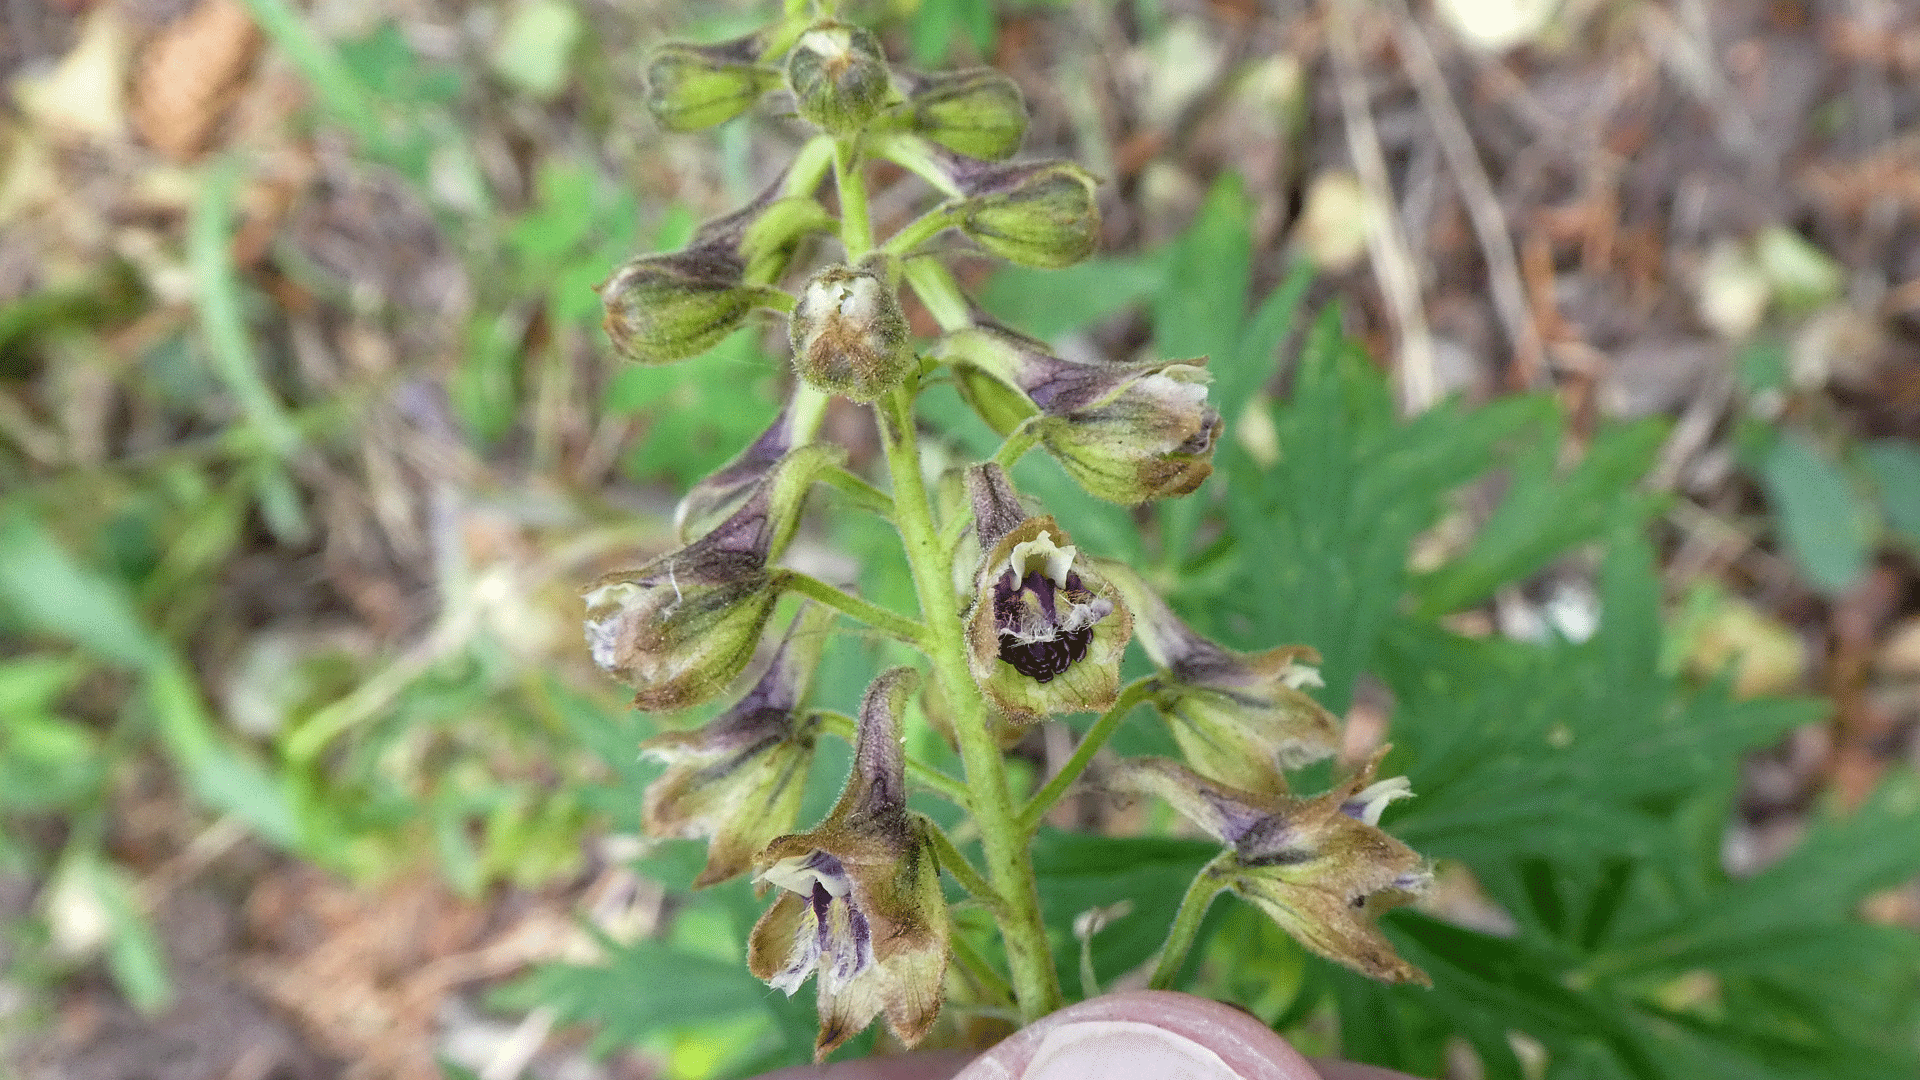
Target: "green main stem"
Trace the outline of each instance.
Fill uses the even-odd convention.
[[[1030,1022],[1062,1006],[1062,997],[1040,915],[1038,897],[1026,843],[1008,787],[1001,754],[990,731],[986,706],[970,674],[957,597],[937,537],[921,472],[910,390],[901,386],[879,403],[882,441],[894,484],[896,516],[921,604],[928,656],[949,706],[971,796],[973,817],[981,835],[989,881],[1001,900],[997,914],[1022,1021]]]
[[[1041,917],[1033,871],[999,750],[990,731],[987,706],[971,676],[958,599],[923,477],[914,413],[914,388],[905,384],[874,403],[885,456],[892,479],[895,524],[901,536],[920,603],[925,650],[949,708],[965,771],[973,820],[980,833],[1017,1004],[1024,1023],[1061,1008],[1063,1000]],[[837,142],[834,164],[840,197],[842,241],[851,262],[872,251],[873,239],[858,147],[852,139]],[[923,272],[911,280],[920,295],[946,293],[929,306],[946,329],[954,317],[965,318],[965,309],[950,276]]]

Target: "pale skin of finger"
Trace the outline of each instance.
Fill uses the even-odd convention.
[[[767,1075],[761,1080],[1079,1080],[1155,1080],[1174,1075],[1220,1080],[1409,1080],[1403,1073],[1343,1062],[1310,1062],[1253,1017],[1225,1005],[1192,996],[1159,991],[1133,991],[1077,1004],[1040,1020],[976,1058],[946,1052],[787,1070]]]

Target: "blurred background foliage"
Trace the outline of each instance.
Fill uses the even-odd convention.
[[[1208,356],[1229,438],[1200,496],[1137,512],[1091,501],[1039,454],[1015,474],[1090,550],[1138,565],[1202,631],[1241,648],[1298,640],[1325,654],[1323,702],[1348,718],[1348,764],[1382,741],[1419,794],[1386,823],[1441,864],[1437,896],[1387,924],[1436,990],[1377,988],[1321,964],[1235,901],[1220,902],[1187,974],[1192,990],[1240,1003],[1308,1048],[1442,1077],[1913,1076],[1920,1047],[1920,790],[1912,772],[1920,710],[1920,207],[1912,198],[1917,16],[1874,4],[1639,2],[1494,5],[1018,0],[875,0],[849,6],[916,65],[998,64],[1019,78],[1036,116],[1027,152],[1074,156],[1109,178],[1107,251],[1062,273],[963,267],[983,305],[1012,324],[1088,355]],[[668,546],[672,500],[769,422],[787,379],[780,336],[760,326],[674,368],[617,367],[599,331],[594,285],[631,253],[668,249],[754,191],[796,144],[792,124],[762,115],[677,139],[636,118],[640,50],[670,33],[705,42],[756,26],[764,4],[603,6],[566,0],[294,7],[285,0],[49,0],[12,6],[0,49],[12,89],[0,130],[0,1056],[23,1075],[307,1076],[741,1076],[806,1054],[813,1002],[770,994],[737,961],[757,905],[744,883],[688,895],[697,846],[638,837],[639,741],[667,719],[632,714],[579,648],[577,583]],[[1035,848],[1066,986],[1121,986],[1149,960],[1186,880],[1207,854],[1165,812],[1082,797]],[[913,602],[894,536],[871,517],[815,514],[790,559],[898,609]],[[897,645],[845,636],[830,650],[815,699],[845,713]],[[924,411],[957,461],[996,445],[950,387],[932,389]],[[1038,778],[1072,746],[1064,728],[1023,743],[1015,773]],[[1164,752],[1169,740],[1144,710],[1114,740],[1122,753]],[[962,983],[952,1036],[987,1037],[998,1021]],[[809,815],[830,803],[847,761],[838,743],[816,763]],[[872,465],[869,421],[849,407],[827,429]],[[912,185],[886,176],[875,208],[904,221]],[[1132,907],[1084,941],[1075,916],[1124,901]],[[916,724],[915,754],[951,766],[945,744]],[[960,910],[967,939],[993,957],[988,923]],[[1446,147],[1455,122],[1480,172]]]

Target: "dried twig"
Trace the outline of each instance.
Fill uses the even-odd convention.
[[[1419,273],[1394,208],[1396,204],[1378,136],[1369,107],[1365,79],[1359,58],[1354,21],[1355,0],[1327,0],[1328,33],[1341,102],[1346,137],[1356,170],[1377,215],[1367,232],[1370,261],[1399,336],[1399,386],[1402,410],[1410,415],[1422,412],[1434,402],[1438,389],[1433,341],[1423,307]]]
[[[1528,384],[1536,383],[1544,370],[1542,337],[1531,316],[1516,259],[1513,239],[1489,178],[1475,148],[1473,138],[1453,98],[1426,36],[1403,0],[1390,0],[1393,30],[1407,73],[1414,85],[1439,143],[1457,182],[1487,266],[1493,304],[1511,346],[1517,370],[1528,374]]]

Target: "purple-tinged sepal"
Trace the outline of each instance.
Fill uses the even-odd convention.
[[[1190,494],[1212,473],[1212,455],[1223,425],[1219,412],[1207,403],[1208,374],[1201,365],[1205,360],[1132,363],[1080,362],[1055,355],[1044,343],[982,319],[973,326],[948,334],[933,348],[932,357],[984,375],[1022,393],[1039,415],[1032,421],[1041,444],[1082,488],[1099,498],[1125,505]]]
[[[1383,750],[1351,779],[1313,799],[1246,791],[1209,780],[1170,760],[1155,758],[1126,760],[1108,780],[1113,789],[1161,797],[1228,847],[1209,867],[1230,889],[1258,907],[1309,950],[1382,982],[1432,984],[1426,974],[1399,956],[1375,923],[1378,913],[1413,900],[1431,884],[1431,871],[1424,858],[1377,827],[1380,810],[1390,801],[1410,794],[1402,777],[1375,785],[1372,777]]]
[[[788,55],[785,75],[801,117],[831,135],[854,135],[876,118],[894,91],[879,40],[865,28],[835,21],[818,22],[802,33]]]
[[[911,668],[894,668],[882,674],[868,689],[860,708],[853,771],[838,802],[818,829],[773,840],[756,860],[757,882],[779,888],[780,894],[750,934],[748,960],[752,973],[790,995],[811,975],[816,975],[820,1024],[815,1057],[822,1058],[884,1013],[889,1030],[910,1047],[926,1035],[941,1009],[950,928],[928,821],[907,810],[901,713],[919,678]]]
[[[643,64],[647,107],[663,128],[683,133],[714,126],[749,110],[763,95],[781,85],[779,70],[758,63],[765,45],[764,35],[756,34],[704,47],[683,43],[665,43],[651,50]]]
[[[966,196],[953,207],[955,222],[960,231],[989,252],[1022,266],[1060,270],[1092,256],[1098,244],[1101,222],[1093,177],[1078,165],[1064,160],[993,166],[964,173],[955,179]]]
[[[1288,790],[1285,772],[1334,755],[1339,745],[1339,721],[1302,689],[1322,685],[1316,667],[1319,655],[1305,646],[1283,647],[1248,655],[1224,648],[1193,631],[1127,565],[1108,560],[1095,560],[1095,564],[1119,589],[1135,615],[1134,632],[1160,672],[1151,682],[1150,700],[1167,723],[1186,760],[1198,773],[1232,787],[1280,795]]]
[[[674,525],[676,536],[683,544],[706,533],[740,507],[752,494],[755,488],[794,447],[810,438],[819,418],[819,413],[796,408],[796,400],[790,399],[765,431],[720,469],[695,483],[675,506]]]
[[[823,468],[840,460],[844,451],[815,443],[789,453],[760,483],[740,508],[693,542],[637,568],[606,574],[585,589],[587,642],[597,664],[636,687],[634,706],[651,712],[687,708],[719,694],[750,662],[780,592],[781,580],[769,566],[791,539],[808,489]]]
[[[975,527],[984,553],[975,575],[974,598],[966,618],[970,671],[987,699],[1005,718],[1020,725],[1056,715],[1105,710],[1119,693],[1119,667],[1133,620],[1116,589],[1079,554],[1052,516],[1022,518],[1018,497],[1000,466],[990,462],[968,470],[968,485],[975,507]]]
[[[816,389],[867,404],[905,381],[916,365],[907,320],[898,298],[896,261],[874,254],[855,267],[829,266],[816,273],[801,290],[789,323],[794,369],[801,380]]]
[[[641,826],[652,837],[708,838],[707,863],[693,884],[699,889],[744,873],[769,842],[794,828],[815,746],[819,722],[800,710],[834,615],[833,611],[807,603],[795,617],[768,669],[750,691],[729,709],[697,730],[662,733],[641,743],[643,754],[667,763],[668,769],[645,789]]]

